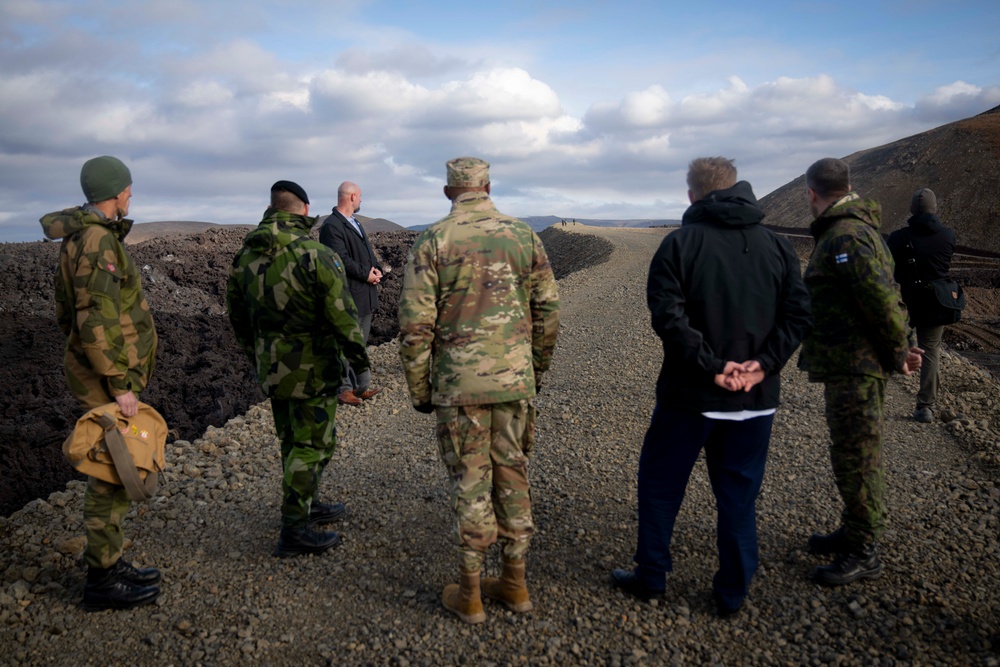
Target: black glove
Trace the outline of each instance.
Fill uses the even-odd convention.
[[[432,414],[434,410],[434,404],[427,402],[429,403],[424,403],[414,406],[414,409],[419,412],[425,414]]]

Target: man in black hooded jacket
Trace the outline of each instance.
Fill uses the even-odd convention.
[[[949,278],[950,266],[956,243],[956,232],[945,226],[936,214],[937,208],[936,196],[930,189],[920,188],[913,194],[910,209],[911,215],[906,226],[889,235],[888,244],[895,262],[894,279],[900,284],[902,297],[910,316],[910,323],[916,330],[918,347],[924,350],[914,419],[927,424],[934,420],[933,410],[939,387],[940,363],[940,349],[944,327],[937,318],[940,309],[929,285],[930,281]]]
[[[699,158],[691,162],[687,178],[691,206],[685,211],[680,229],[666,236],[651,262],[646,297],[655,331],[662,341],[664,358],[656,389],[656,404],[640,456],[638,478],[639,528],[634,570],[614,570],[612,581],[628,593],[646,599],[664,594],[666,572],[673,570],[669,543],[690,473],[703,448],[718,509],[717,540],[720,564],[713,581],[713,594],[719,615],[729,616],[741,608],[758,563],[755,503],[762,481],[774,413],[779,403],[780,371],[811,326],[808,293],[801,278],[799,259],[788,242],[759,225],[764,216],[748,182],[736,182],[736,167],[726,158]]]

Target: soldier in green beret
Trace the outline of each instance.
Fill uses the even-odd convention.
[[[533,608],[525,582],[525,556],[534,530],[527,475],[527,459],[534,436],[533,399],[550,364],[558,329],[558,294],[555,279],[541,240],[526,223],[498,212],[490,198],[489,164],[477,158],[465,157],[448,161],[445,195],[453,203],[450,214],[421,233],[410,250],[399,307],[401,335],[400,353],[413,405],[420,413],[436,412],[438,449],[448,473],[451,506],[455,516],[456,538],[460,559],[460,583],[444,587],[442,604],[468,624],[485,621],[481,592],[519,613]],[[479,579],[484,553],[500,537],[503,565],[500,578]]]
[[[370,368],[354,302],[345,288],[345,271],[337,254],[309,236],[316,219],[309,216],[309,200],[304,190],[292,181],[278,181],[272,186],[270,206],[256,229],[248,234],[231,267],[227,288],[227,305],[234,334],[256,369],[258,382],[271,403],[283,464],[281,530],[274,556],[285,557],[324,552],[342,542],[337,532],[315,531],[311,527],[341,519],[347,510],[342,503],[327,504],[314,500],[321,476],[335,450],[337,393],[343,375],[342,354],[358,374]]]
[[[81,170],[80,180],[87,204],[46,215],[39,220],[47,238],[61,241],[55,291],[56,317],[66,339],[64,363],[66,378],[71,392],[85,410],[116,402],[124,416],[133,417],[138,411],[138,394],[145,389],[154,368],[157,338],[150,311],[143,292],[138,270],[122,243],[134,223],[126,217],[130,206],[132,178],[129,170],[117,157],[103,156],[86,161]],[[123,559],[123,522],[131,504],[124,487],[89,477],[84,499],[84,521],[88,543],[83,557],[88,567],[83,606],[88,610],[129,608],[153,602],[159,594],[160,571],[154,568],[137,569]]]
[[[877,541],[885,531],[885,481],[881,438],[886,379],[895,371],[908,375],[920,367],[922,353],[907,322],[907,313],[893,275],[893,259],[880,233],[881,211],[879,203],[852,193],[849,166],[841,160],[826,157],[811,165],[805,174],[809,206],[815,219],[809,228],[816,244],[804,276],[811,300],[815,326],[803,342],[799,364],[812,381],[824,383],[826,417],[831,437],[831,461],[835,480],[845,505],[840,526],[830,534],[813,534],[807,543],[812,554],[836,555],[834,562],[813,571],[817,582],[833,586],[880,576],[883,570]]]

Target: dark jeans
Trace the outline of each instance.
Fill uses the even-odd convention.
[[[713,588],[722,603],[731,608],[739,608],[747,594],[749,583],[758,565],[758,551],[755,502],[761,486],[773,420],[773,414],[742,421],[711,420],[700,414],[663,409],[658,405],[654,410],[640,456],[638,478],[638,501],[639,511],[638,544],[634,559],[637,565],[636,572],[649,589],[664,590],[664,574],[673,569],[669,546],[676,519],[691,472],[700,452],[704,449],[710,479],[718,509],[717,542],[719,554],[719,568],[714,577]]]
[[[354,372],[347,360],[342,357],[341,361],[344,366],[344,373],[338,393],[348,390],[354,390],[355,394],[359,395],[363,392],[368,389],[371,381],[371,375],[370,370],[366,370],[359,375]],[[367,345],[373,320],[373,312],[359,317],[359,324],[362,331],[364,341]]]

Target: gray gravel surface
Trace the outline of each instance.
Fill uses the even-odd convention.
[[[134,509],[128,520],[126,557],[138,565],[156,565],[164,571],[163,594],[155,605],[131,611],[85,614],[79,607],[82,583],[81,481],[0,521],[0,663],[34,665],[324,665],[556,665],[999,665],[1000,602],[998,384],[956,355],[944,360],[946,422],[923,425],[910,420],[917,380],[900,377],[889,382],[885,439],[891,525],[884,542],[886,572],[880,579],[828,590],[809,582],[810,569],[822,563],[803,549],[809,532],[835,528],[840,504],[829,468],[821,392],[790,364],[783,378],[784,405],[778,411],[759,511],[761,562],[746,608],[732,620],[713,615],[709,588],[716,563],[714,540],[715,513],[703,462],[696,466],[674,535],[675,565],[664,602],[640,603],[611,588],[609,570],[629,566],[636,535],[636,472],[639,448],[652,407],[661,349],[648,324],[644,295],[647,264],[665,230],[577,228],[572,231],[607,237],[616,247],[609,261],[561,280],[563,324],[554,363],[539,399],[540,425],[530,471],[537,525],[527,573],[535,611],[519,615],[487,602],[487,623],[467,627],[440,606],[440,590],[458,577],[442,467],[436,456],[432,418],[411,410],[394,342],[372,349],[375,380],[387,390],[360,408],[342,407],[338,415],[339,449],[324,478],[322,497],[349,504],[341,548],[320,556],[281,560],[270,556],[279,528],[279,458],[270,410],[265,403],[194,441],[169,445],[166,485],[159,497]],[[498,570],[498,556],[491,553],[489,570]]]

